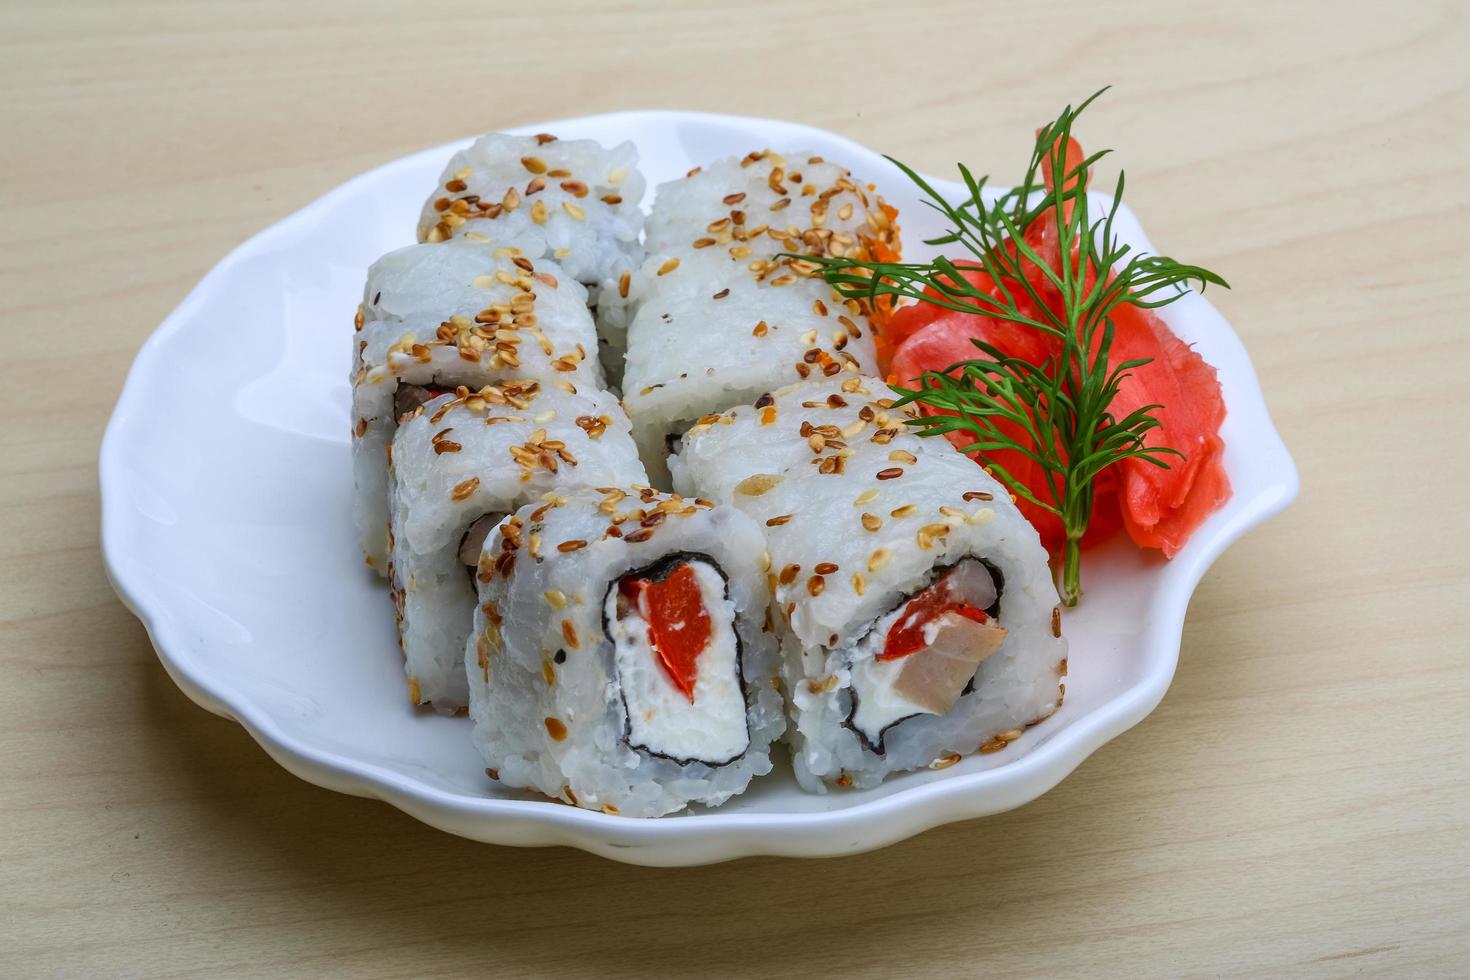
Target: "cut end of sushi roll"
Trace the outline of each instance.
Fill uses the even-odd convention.
[[[779,651],[767,617],[769,599],[761,534],[752,520],[734,509],[623,484],[543,498],[542,504],[523,507],[493,530],[482,553],[475,630],[464,651],[476,745],[503,785],[534,789],[579,806],[633,816],[658,816],[695,804],[717,806],[771,769],[770,748],[787,724],[778,684]]]
[[[744,753],[749,744],[744,695],[740,679],[740,642],[735,627],[735,609],[727,594],[727,580],[710,556],[676,555],[620,578],[608,589],[604,605],[604,623],[614,654],[627,720],[626,739],[630,747],[682,763],[698,761],[713,766],[727,765]]]

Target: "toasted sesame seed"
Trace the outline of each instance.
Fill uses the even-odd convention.
[[[870,532],[876,532],[882,528],[882,519],[873,514],[864,512],[861,516],[861,522],[864,528]]]
[[[978,747],[977,751],[982,754],[991,754],[1005,748],[1008,743],[1000,738],[993,738]]]
[[[763,337],[767,335],[768,327],[766,321],[762,320],[752,329],[752,335],[756,337]]]
[[[1060,607],[1058,606],[1053,608],[1051,619],[1051,629],[1053,636],[1059,638],[1061,635],[1061,614]]]
[[[453,486],[449,495],[453,501],[461,501],[469,497],[478,488],[480,481],[478,477],[471,477]]]
[[[782,526],[789,522],[794,516],[794,514],[786,514],[770,518],[765,522],[767,527],[773,527]]]
[[[988,501],[993,499],[993,494],[983,491],[968,491],[963,494],[963,500],[968,501]]]
[[[788,585],[793,581],[800,570],[801,566],[795,563],[792,563],[785,566],[781,571],[777,580],[783,585]]]
[[[899,467],[890,467],[879,471],[875,476],[879,480],[890,480],[898,478],[902,476],[905,470]]]
[[[869,489],[858,496],[853,502],[854,506],[861,506],[875,499],[880,495],[878,489]]]
[[[813,567],[814,572],[823,576],[832,574],[838,571],[839,567],[836,563],[828,562],[822,562]]]
[[[861,573],[855,573],[852,574],[851,583],[855,593],[860,596],[864,594],[866,582]]]
[[[560,543],[557,547],[558,552],[567,553],[578,550],[587,546],[587,541],[579,539],[572,539]]]
[[[677,269],[680,264],[680,260],[676,257],[672,257],[662,263],[657,271],[657,276],[662,276]]]
[[[540,158],[531,156],[521,158],[521,163],[526,170],[534,174],[545,174],[547,167],[545,161]]]
[[[529,214],[535,224],[544,224],[548,216],[544,201],[538,199],[532,205]]]
[[[952,753],[936,759],[929,764],[929,768],[935,770],[940,770],[945,769],[959,762],[962,758],[960,754],[956,753]]]
[[[553,717],[546,717],[544,720],[544,725],[550,737],[555,741],[559,742],[566,739],[568,732],[564,723],[558,719]]]
[[[712,295],[712,300],[720,300],[729,296],[730,292],[730,288],[726,288]]]
[[[619,281],[619,293],[621,298],[628,298],[631,280],[631,274],[626,271],[621,274]]]
[[[586,218],[585,212],[578,206],[570,201],[563,201],[561,205],[562,209],[575,220],[582,221]]]
[[[743,201],[746,195],[744,192],[739,192],[728,195],[723,198],[723,203],[726,205],[734,205]]]
[[[821,595],[825,587],[825,580],[821,574],[811,575],[807,582],[807,590],[811,596],[815,597]]]
[[[890,556],[887,548],[879,548],[870,554],[867,567],[869,572],[874,572],[884,565]]]
[[[572,180],[561,181],[559,185],[561,189],[577,198],[583,198],[587,196],[588,190],[586,184],[580,181]]]
[[[775,406],[768,406],[762,409],[761,416],[761,425],[767,425],[772,424],[776,421],[777,415],[777,410]]]
[[[898,462],[913,464],[917,462],[916,457],[911,453],[905,450],[892,450],[888,455],[888,460]]]
[[[746,478],[737,483],[734,488],[734,494],[745,496],[760,496],[768,492],[783,480],[782,476],[773,474],[759,473]]]

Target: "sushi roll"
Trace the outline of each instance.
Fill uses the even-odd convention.
[[[388,253],[370,268],[355,324],[353,367],[353,451],[356,492],[354,515],[365,560],[381,574],[386,574],[387,484],[385,453],[399,417],[430,398],[461,385],[475,388],[510,379],[532,379],[570,390],[593,389],[603,382],[596,353],[596,331],[586,305],[586,290],[551,260],[532,260],[514,246],[489,246],[457,241],[451,245],[414,245]]]
[[[808,153],[782,155],[766,150],[700,167],[683,179],[660,186],[648,224],[648,259],[628,285],[623,310],[605,314],[630,319],[623,392],[635,433],[655,481],[660,483],[667,442],[699,417],[802,378],[876,372],[874,342],[864,303],[844,299],[823,282],[818,264],[786,253],[897,257],[899,242],[894,209],[854,182],[849,172]]]
[[[870,326],[865,316],[847,308],[823,281],[786,275],[765,282],[722,255],[710,254],[670,263],[655,294],[644,300],[630,329],[624,380],[624,400],[641,453],[656,484],[668,485],[664,461],[674,440],[700,417],[752,399],[761,393],[809,377],[853,376],[874,371],[876,363]]]
[[[1002,486],[943,439],[919,437],[907,429],[880,382],[860,377],[795,385],[692,427],[672,464],[676,485],[738,507],[761,524],[771,559],[771,583],[793,721],[790,737],[797,776],[803,787],[874,786],[890,773],[955,762],[961,756],[1003,747],[1060,705],[1067,644],[1060,635],[1057,596],[1042,544]]]
[[[401,420],[391,445],[388,491],[391,517],[389,575],[411,700],[450,713],[467,704],[462,652],[470,632],[475,601],[474,577],[483,541],[498,520],[548,491],[595,485],[643,482],[646,476],[635,452],[626,420],[613,395],[592,388],[574,394],[540,381],[518,380],[436,396]]]
[[[591,140],[560,140],[550,135],[518,136],[497,133],[484,136],[453,156],[423,208],[418,228],[419,241],[432,243],[458,238],[518,247],[531,259],[554,258],[568,274],[589,288],[589,302],[597,307],[602,293],[615,297],[642,260],[643,215],[638,206],[645,190],[635,145],[626,141],[610,148]],[[610,337],[614,348],[603,361],[613,367],[620,364],[625,321],[614,313]]]
[[[546,497],[542,503],[523,507],[494,530],[481,555],[474,637],[464,650],[475,742],[494,777],[507,786],[532,789],[579,806],[627,816],[659,816],[697,802],[712,807],[743,791],[753,777],[770,771],[770,746],[786,726],[776,681],[779,654],[768,624],[763,540],[757,524],[735,509],[626,486]]]

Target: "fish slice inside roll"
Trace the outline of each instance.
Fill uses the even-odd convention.
[[[997,575],[979,559],[965,558],[951,567],[936,569],[931,583],[902,599],[891,612],[879,618],[854,647],[851,659],[853,701],[848,723],[873,751],[882,751],[884,733],[895,724],[920,714],[943,716],[971,686],[979,666],[1003,644],[1007,630],[997,622],[998,602]]]

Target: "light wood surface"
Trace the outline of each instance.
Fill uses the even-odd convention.
[[[0,442],[0,975],[247,974],[658,976],[1463,975],[1470,971],[1470,575],[1466,453],[1470,223],[1470,27],[1463,4],[1079,2],[1007,5],[866,3],[703,5],[5,2],[0,12],[0,296],[6,349]],[[1116,87],[1084,120],[1083,139],[1115,147],[1129,174],[1129,200],[1164,249],[1223,272],[1236,288],[1214,297],[1252,352],[1276,420],[1302,468],[1303,494],[1293,509],[1228,552],[1202,583],[1188,617],[1178,678],[1158,711],[1037,802],[1010,814],[937,830],[874,854],[817,862],[756,859],[703,869],[643,871],[562,849],[525,851],[478,845],[436,832],[383,805],[314,788],[279,770],[241,729],[194,706],[165,677],[140,626],[114,598],[99,565],[95,461],[100,435],[134,351],[193,283],[235,244],[361,170],[431,144],[507,125],[622,108],[671,107],[781,116],[828,127],[935,172],[961,158],[1002,179],[1016,176],[1033,126],[1105,82]]]

